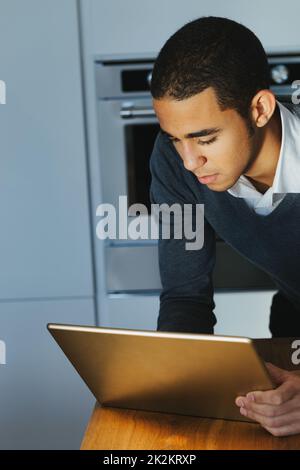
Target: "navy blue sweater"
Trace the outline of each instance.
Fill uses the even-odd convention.
[[[150,167],[152,178],[150,193],[151,202],[157,204],[204,204],[205,215],[204,232],[204,244],[201,250],[185,250],[186,239],[159,239],[159,263],[162,288],[157,329],[165,331],[188,331],[198,333],[212,333],[216,318],[213,312],[214,308],[212,273],[215,262],[215,237],[216,233],[243,256],[270,275],[275,284],[300,312],[300,193],[289,193],[267,217],[259,215],[249,208],[244,199],[235,197],[226,191],[216,192],[201,184],[193,173],[185,169],[182,160],[172,144],[164,134],[158,133],[150,160]]]

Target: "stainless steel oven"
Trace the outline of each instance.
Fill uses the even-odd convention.
[[[118,199],[120,195],[128,195],[128,205],[143,203],[150,210],[149,190],[150,180],[149,160],[159,127],[152,105],[149,87],[154,58],[131,58],[119,57],[109,59],[103,58],[95,62],[95,78],[97,98],[99,153],[103,194],[103,201],[118,207]],[[159,292],[161,288],[157,255],[157,240],[108,240],[105,245],[107,293]],[[214,283],[216,291],[223,290],[274,289],[275,287],[269,277],[242,257],[217,236],[217,246],[216,265],[214,273]],[[289,99],[292,91],[291,83],[296,75],[300,76],[300,55],[271,54],[269,58],[272,86],[279,100]]]

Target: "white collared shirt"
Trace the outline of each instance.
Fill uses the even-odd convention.
[[[282,135],[280,153],[272,186],[263,194],[258,191],[246,176],[241,175],[237,182],[231,188],[227,190],[232,196],[244,198],[249,207],[255,211],[259,215],[269,215],[283,199],[287,193],[300,193],[300,119],[282,104],[277,101],[279,107],[282,127]]]

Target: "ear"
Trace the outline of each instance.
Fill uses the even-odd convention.
[[[251,104],[251,113],[253,121],[257,127],[264,127],[270,120],[276,108],[276,99],[274,93],[268,89],[260,90],[253,98]]]

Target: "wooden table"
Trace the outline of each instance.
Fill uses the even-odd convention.
[[[265,430],[258,424],[185,416],[180,415],[103,407],[96,404],[82,442],[82,450],[202,450],[249,449],[253,450],[288,449],[300,449],[300,435],[285,437],[274,437]],[[254,340],[258,350],[263,359],[287,370],[299,370],[299,366],[293,366],[291,359],[293,338],[288,339],[270,339]]]

